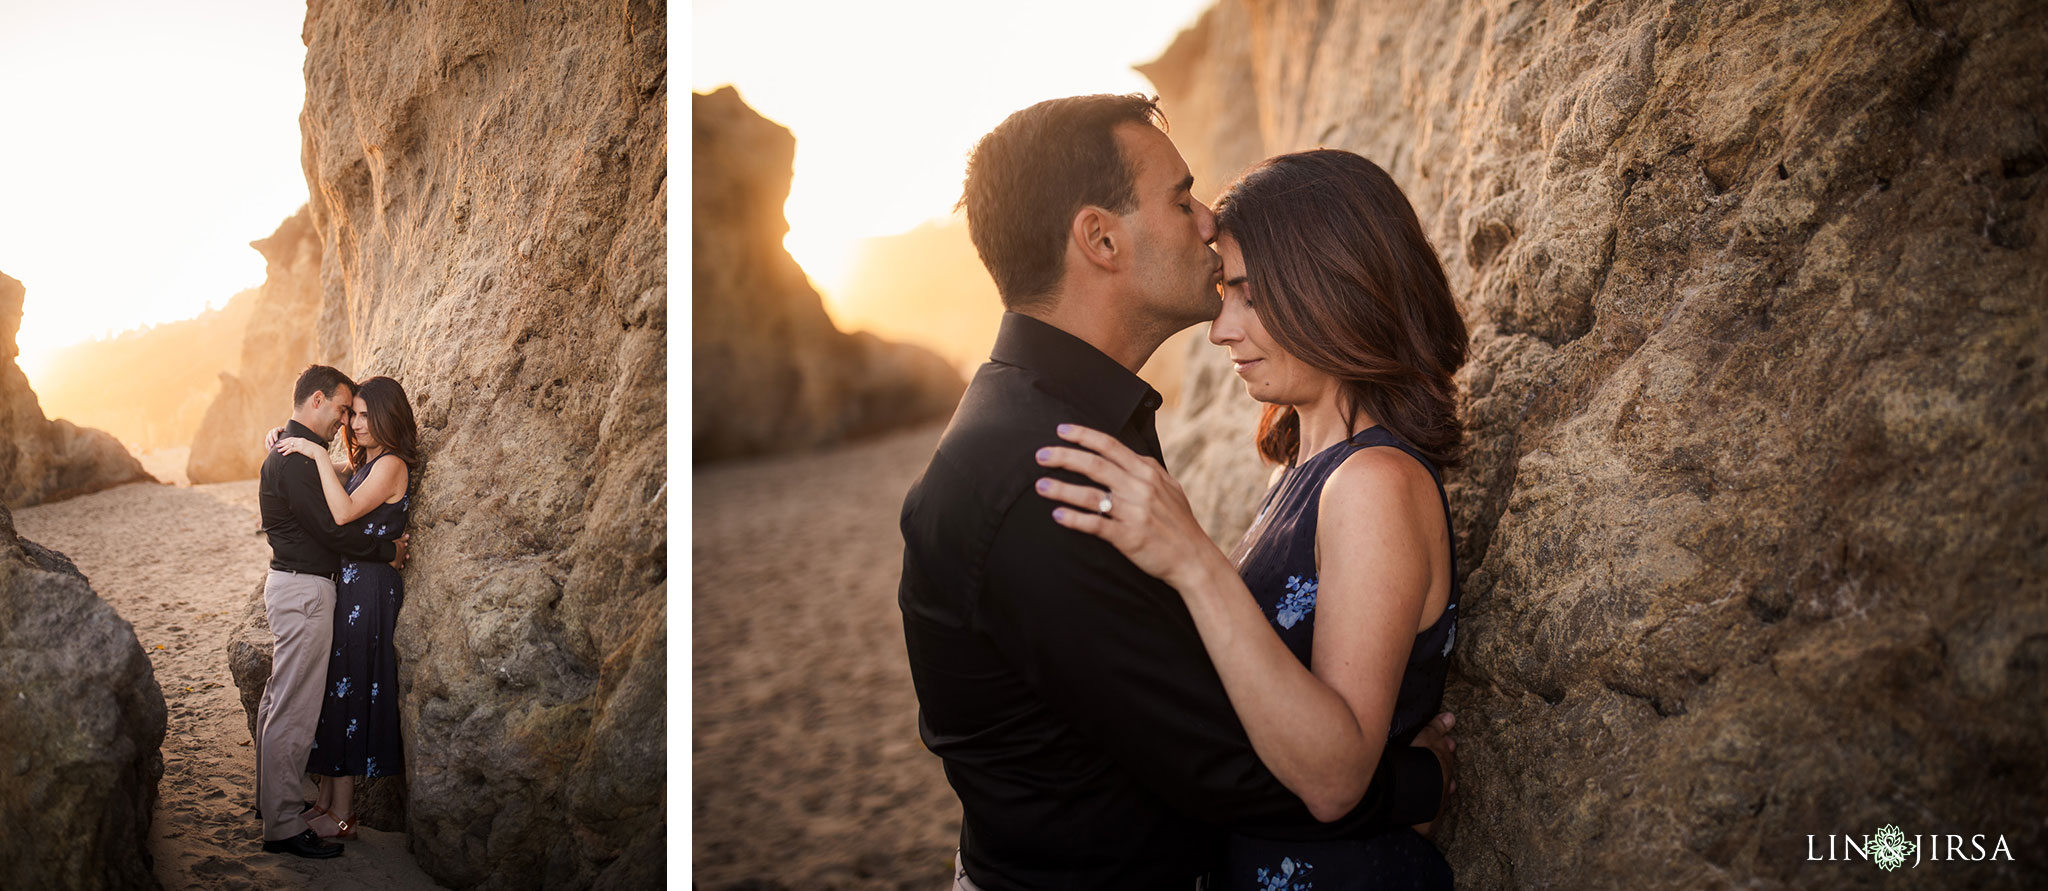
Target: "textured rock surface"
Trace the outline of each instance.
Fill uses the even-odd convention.
[[[1150,69],[1199,180],[1218,183],[1264,155],[1328,144],[1378,160],[1408,192],[1441,254],[1474,335],[1475,360],[1461,376],[1473,452],[1452,484],[1466,590],[1451,706],[1459,712],[1461,788],[1447,849],[1463,883],[1476,887],[1877,887],[1885,874],[1866,863],[1807,863],[1807,835],[1870,834],[1889,822],[1912,834],[2004,835],[2018,861],[1922,863],[1943,885],[2039,886],[2047,807],[2048,521],[2042,438],[2048,431],[2047,190],[2048,35],[2027,3],[1225,3]],[[1250,450],[1251,405],[1207,348],[1191,361],[1188,406],[1168,453],[1191,490],[1210,491],[1205,520],[1225,539],[1242,529],[1263,474]]]
[[[692,397],[694,460],[700,463],[743,455],[809,448],[950,415],[964,389],[964,381],[945,360],[923,348],[883,341],[864,332],[844,335],[833,326],[820,298],[780,242],[788,228],[782,209],[789,190],[795,141],[786,130],[754,113],[729,86],[711,94],[693,94]]]
[[[207,409],[191,445],[186,474],[194,484],[257,478],[264,455],[260,445],[266,432],[290,416],[292,390],[300,373],[316,357],[316,323],[321,311],[321,242],[312,224],[310,208],[302,207],[270,236],[250,243],[266,260],[266,277],[241,339],[239,372],[221,372],[219,391]]]
[[[0,273],[0,506],[18,508],[77,496],[132,482],[155,480],[115,437],[95,429],[83,428],[63,419],[48,420],[15,359],[19,352],[16,343],[26,290],[22,282]]]
[[[313,3],[308,12],[303,155],[321,258],[313,356],[357,375],[389,374],[405,384],[420,422],[425,464],[415,476],[412,561],[397,635],[406,755],[407,826],[421,867],[452,887],[650,887],[665,873],[665,621],[666,21],[661,3],[483,5],[431,2],[401,6]]]
[[[153,670],[130,624],[101,599],[66,557],[17,536],[8,510],[0,507],[0,777],[0,887],[88,889],[156,888],[147,850],[149,825],[163,771],[160,749],[165,734],[166,710]]]

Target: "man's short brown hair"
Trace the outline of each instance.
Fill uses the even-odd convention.
[[[347,376],[333,367],[321,365],[310,365],[299,377],[294,388],[294,408],[301,406],[316,392],[324,394],[332,398],[336,393],[338,387],[347,386],[352,393],[357,389],[356,384]]]
[[[1121,215],[1136,209],[1135,172],[1116,139],[1115,128],[1123,123],[1166,125],[1155,96],[1097,94],[1044,101],[1012,114],[976,144],[970,157],[960,206],[966,210],[971,238],[1006,307],[1015,310],[1041,304],[1062,283],[1066,236],[1075,214],[1091,204]]]

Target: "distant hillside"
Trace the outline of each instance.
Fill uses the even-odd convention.
[[[903,233],[863,240],[848,280],[831,298],[832,317],[841,329],[866,331],[884,339],[930,348],[968,377],[988,358],[1003,311],[996,288],[972,244],[964,218],[956,216],[940,221],[929,221]],[[1177,401],[1188,342],[1207,333],[1206,324],[1182,333],[1155,353],[1141,373],[1171,404]]]
[[[239,371],[242,337],[255,304],[255,289],[236,294],[225,306],[190,319],[151,326],[70,347],[57,354],[33,383],[46,415],[109,432],[132,447],[147,449],[189,445],[219,385],[219,373]]]

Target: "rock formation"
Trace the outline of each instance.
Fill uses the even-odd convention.
[[[256,478],[264,455],[260,445],[266,433],[290,416],[292,391],[299,375],[318,356],[316,324],[321,317],[321,241],[312,224],[310,208],[302,207],[269,237],[249,243],[266,258],[266,276],[241,339],[239,372],[220,372],[220,390],[207,409],[192,443],[186,474],[194,484]]]
[[[814,447],[949,415],[964,389],[964,383],[944,359],[923,348],[883,341],[863,331],[848,335],[836,330],[804,273],[780,244],[788,226],[782,210],[789,188],[795,143],[788,131],[757,115],[729,86],[711,94],[693,94],[693,266],[692,393],[694,461],[703,462],[744,455]]]
[[[80,427],[66,420],[46,418],[35,393],[14,360],[19,353],[16,343],[26,290],[21,282],[0,273],[0,506],[18,508],[77,496],[132,482],[157,482],[115,438],[99,430]]]
[[[2040,443],[2048,430],[2048,153],[2038,121],[2048,104],[2048,37],[2029,3],[1772,4],[1224,2],[1149,69],[1199,180],[1218,184],[1261,156],[1326,144],[1375,158],[1406,190],[1440,252],[1473,334],[1474,360],[1460,376],[1472,452],[1451,480],[1465,593],[1450,705],[1459,715],[1461,779],[1447,851],[1465,886],[1877,887],[1885,875],[1868,863],[1809,862],[1808,837],[1866,836],[1891,823],[1909,834],[2003,835],[2019,860],[1920,863],[1946,886],[2038,885],[2048,799],[2048,599],[2048,486]],[[1219,539],[1241,531],[1264,473],[1250,452],[1251,404],[1207,345],[1190,362],[1188,406],[1168,455],[1190,490],[1218,492],[1203,507]]]
[[[315,278],[311,347],[282,363],[294,374],[308,362],[332,364],[359,377],[388,374],[405,385],[420,425],[425,464],[414,473],[413,552],[397,634],[405,750],[405,826],[420,866],[453,888],[652,887],[665,875],[665,633],[666,23],[661,3],[506,6],[429,2],[398,7],[313,3],[305,21],[307,97],[301,119],[314,253],[265,256]],[[244,354],[245,376],[261,364]]]
[[[7,509],[0,507],[0,778],[0,888],[157,889],[148,854],[149,826],[163,769],[160,748],[166,728],[166,707],[151,666],[131,626],[94,592],[83,575],[61,554],[18,537]]]

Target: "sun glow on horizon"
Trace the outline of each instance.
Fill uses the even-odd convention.
[[[792,188],[784,209],[791,228],[783,243],[816,284],[836,322],[851,315],[835,296],[845,291],[866,241],[952,220],[968,152],[976,140],[1014,111],[1048,98],[1089,93],[1157,92],[1132,66],[1155,59],[1214,0],[1168,0],[1111,4],[1065,1],[997,9],[932,0],[860,5],[749,3],[736,0],[707,0],[695,6],[692,84],[697,93],[731,84],[755,111],[791,130],[797,141]]]
[[[297,116],[303,101],[303,4],[256,0],[212,0],[182,4],[86,0],[67,4],[7,4],[0,21],[0,119],[9,122],[9,136],[0,145],[0,269],[26,287],[17,361],[34,386],[63,348],[148,325],[195,317],[264,280],[265,261],[248,243],[267,236],[307,200]]]

